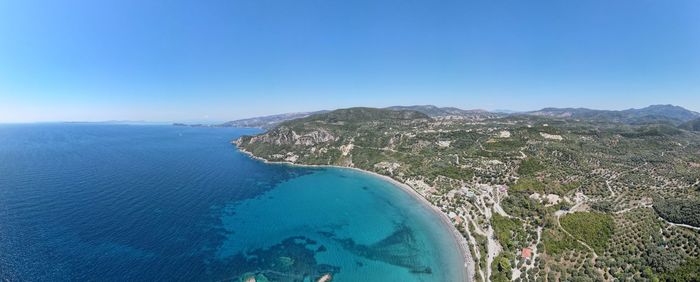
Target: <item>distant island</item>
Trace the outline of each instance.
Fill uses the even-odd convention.
[[[204,127],[224,127],[247,128],[258,128],[269,129],[284,121],[306,117],[314,114],[318,114],[327,112],[329,111],[317,111],[315,112],[308,112],[290,113],[265,116],[236,120],[218,124],[195,124],[175,123],[172,125],[179,126]]]
[[[261,127],[268,130],[260,135],[242,137],[234,141],[240,149],[264,160],[309,165],[330,165],[356,168],[384,175],[409,186],[447,216],[469,245],[475,281],[598,281],[617,280],[672,281],[698,281],[700,260],[700,114],[677,106],[655,105],[640,109],[614,111],[573,108],[547,108],[537,111],[517,113],[501,113],[430,106],[400,106],[385,108],[353,108],[311,113],[280,115],[236,121],[217,126]]]

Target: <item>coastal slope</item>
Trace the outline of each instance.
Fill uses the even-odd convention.
[[[691,206],[700,196],[700,134],[677,127],[666,119],[655,119],[635,111],[635,122],[621,122],[617,114],[592,118],[573,118],[568,115],[528,114],[462,119],[399,109],[350,108],[283,122],[263,134],[242,137],[235,141],[239,148],[265,160],[307,165],[330,165],[356,168],[384,175],[407,185],[447,216],[468,244],[475,281],[549,280],[673,279],[693,274],[686,271],[699,262],[700,236],[695,230],[676,223],[694,223],[699,215],[669,208],[667,199],[675,199]],[[642,111],[658,115],[659,111],[679,107],[652,107]],[[635,253],[628,253],[629,246],[634,246]]]

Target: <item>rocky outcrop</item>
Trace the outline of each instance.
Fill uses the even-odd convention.
[[[250,142],[251,144],[258,143],[265,143],[277,145],[296,145],[311,146],[336,140],[336,137],[327,130],[321,128],[301,135],[289,128],[285,127],[280,127],[267,133],[251,137]]]

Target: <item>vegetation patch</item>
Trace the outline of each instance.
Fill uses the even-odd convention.
[[[542,238],[544,243],[545,253],[552,255],[560,255],[567,251],[576,250],[584,250],[583,246],[575,240],[566,234],[557,230],[548,228],[543,230]]]
[[[512,189],[516,191],[540,192],[544,192],[545,187],[544,183],[536,179],[532,178],[522,178],[518,180],[516,184],[512,186]]]
[[[530,176],[526,176],[518,179],[516,184],[511,187],[512,190],[518,192],[524,192],[546,194],[554,194],[562,196],[568,193],[581,187],[581,183],[577,181],[566,183],[561,183],[553,179],[545,178],[541,180]]]
[[[532,176],[541,171],[545,169],[544,165],[539,161],[535,159],[531,158],[526,158],[528,159],[523,160],[518,168],[518,174],[522,176]]]
[[[438,176],[442,176],[447,177],[452,179],[463,180],[470,180],[474,175],[473,170],[468,169],[464,169],[458,166],[452,165],[454,164],[437,163],[430,168],[429,171],[430,178],[433,179]]]
[[[695,258],[688,261],[684,264],[670,272],[666,273],[662,275],[664,281],[700,281],[700,258]]]
[[[369,148],[359,148],[354,150],[353,149],[353,154],[352,159],[354,164],[358,167],[367,168],[371,168],[377,163],[381,162],[387,158],[381,150]]]
[[[491,281],[498,282],[506,282],[511,281],[511,265],[509,259],[503,254],[501,254],[495,258],[492,264],[492,268]]]
[[[524,240],[525,234],[521,224],[519,220],[505,217],[498,214],[494,214],[492,218],[492,225],[494,229],[496,237],[505,249],[509,250],[513,250],[515,246],[515,241],[519,242]]]
[[[573,190],[574,190],[578,189],[581,185],[581,183],[577,181],[576,181],[560,185],[560,189],[563,193],[567,193]]]
[[[614,219],[609,215],[604,213],[592,212],[577,212],[563,216],[560,220],[562,227],[566,230],[573,236],[591,246],[596,252],[601,253],[604,251],[613,232],[614,226]]]
[[[663,199],[659,198],[654,200],[654,204],[653,206],[656,212],[663,218],[670,222],[685,224],[693,226],[700,227],[700,200],[684,199],[680,198],[676,199]]]
[[[525,143],[519,140],[499,140],[501,141],[488,142],[484,144],[485,149],[489,150],[502,151],[511,151],[516,150],[523,146],[524,144]]]
[[[591,206],[594,210],[606,213],[607,212],[612,212],[614,209],[614,204],[612,201],[606,200],[602,200],[600,201],[594,202]]]
[[[510,215],[515,216],[521,218],[535,218],[539,220],[543,218],[547,211],[543,204],[538,201],[534,199],[529,198],[529,194],[526,192],[520,192],[512,191],[506,198],[502,200],[501,204],[504,210]]]

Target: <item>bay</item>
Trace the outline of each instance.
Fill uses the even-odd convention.
[[[230,141],[243,134],[257,134],[257,129],[203,128],[163,126],[84,124],[30,124],[26,125],[0,125],[0,278],[13,281],[237,281],[250,276],[277,281],[312,281],[326,274],[332,275],[334,281],[463,281],[460,254],[450,233],[435,214],[410,195],[392,183],[372,175],[348,169],[303,167],[263,163],[237,151]]]

